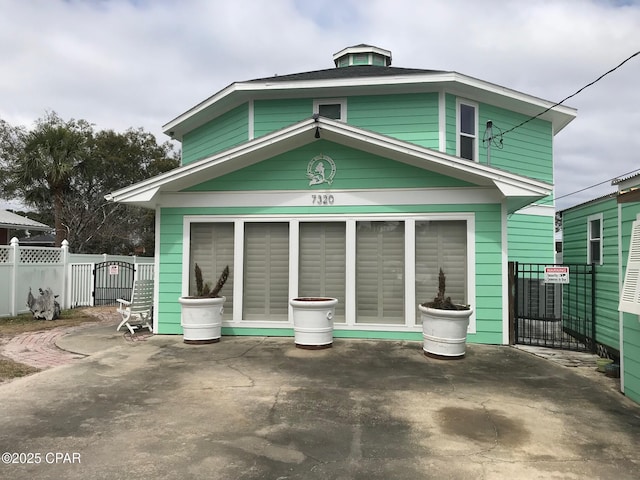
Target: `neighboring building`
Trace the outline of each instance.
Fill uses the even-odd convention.
[[[456,302],[472,304],[474,310],[469,329],[469,342],[508,344],[508,260],[554,263],[553,137],[575,118],[575,110],[494,84],[453,72],[391,67],[390,51],[360,44],[334,54],[336,68],[233,83],[165,125],[164,132],[182,143],[182,167],[107,195],[110,200],[156,209],[156,333],[181,334],[179,296],[193,292],[194,263],[198,263],[211,283],[227,263],[232,271],[223,292],[226,297],[223,333],[241,335],[294,335],[288,299],[298,296],[333,296],[339,299],[335,322],[335,337],[422,339],[417,305],[435,297],[439,268],[446,272],[448,293]],[[500,143],[496,133],[513,128]]]
[[[621,386],[623,393],[640,403],[640,322],[637,314],[625,313],[619,310],[623,281],[627,265],[631,240],[632,225],[636,220],[640,221],[640,173],[630,177],[619,179],[612,183],[618,187],[618,192],[607,195],[562,211],[563,249],[563,262],[569,264],[582,264],[591,263],[595,264],[595,290],[592,294],[595,301],[595,321],[596,331],[595,341],[606,348],[610,356],[620,360],[621,368]],[[590,294],[585,300],[591,301]]]
[[[43,233],[38,235],[29,235],[19,239],[20,245],[23,246],[31,246],[33,247],[38,246],[55,247],[55,235],[51,233]]]
[[[51,230],[51,227],[41,223],[5,210],[0,210],[0,245],[8,245],[13,235],[12,232],[20,230],[37,231],[47,231]]]

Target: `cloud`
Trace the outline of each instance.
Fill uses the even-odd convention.
[[[456,71],[552,101],[560,101],[640,49],[640,6],[639,2],[579,1],[523,1],[331,0],[246,0],[124,1],[37,0],[5,3],[0,22],[0,117],[13,124],[30,125],[48,110],[54,110],[64,118],[84,118],[100,128],[123,129],[140,126],[166,141],[161,126],[232,82],[332,67],[332,54],[353,44],[370,43],[392,51],[394,66]],[[566,103],[578,109],[578,117],[555,137],[556,193],[561,196],[640,167],[636,154],[640,149],[640,88],[640,56]],[[560,209],[614,190],[609,184],[558,200]]]

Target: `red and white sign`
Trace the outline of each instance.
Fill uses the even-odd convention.
[[[109,265],[109,275],[118,275],[119,273],[119,265],[115,264],[116,265]]]
[[[547,283],[566,284],[570,283],[569,280],[569,266],[550,266],[544,268],[544,282]]]

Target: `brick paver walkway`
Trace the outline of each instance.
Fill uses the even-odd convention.
[[[93,322],[71,327],[60,327],[42,331],[28,332],[12,336],[0,344],[0,354],[13,360],[40,369],[44,369],[67,364],[77,359],[85,358],[85,355],[71,353],[56,347],[56,339],[69,333],[104,323],[110,323],[117,324],[118,317],[114,306],[107,309],[101,308],[91,309],[91,314],[101,319],[97,322]]]

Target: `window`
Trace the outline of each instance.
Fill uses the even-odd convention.
[[[602,265],[603,261],[602,254],[602,214],[599,214],[588,217],[587,254],[587,262]]]
[[[417,303],[423,303],[432,300],[438,290],[438,280],[440,268],[445,273],[446,281],[446,296],[450,296],[454,304],[467,304],[466,280],[467,276],[467,227],[465,221],[415,221],[416,278],[415,285]],[[419,321],[419,312],[417,317]]]
[[[357,323],[368,323],[405,324],[404,314],[405,256],[404,221],[358,221],[356,227],[356,285]]]
[[[325,100],[314,100],[314,114],[318,114],[323,117],[346,122],[346,99],[327,99]]]
[[[247,320],[288,321],[289,277],[289,223],[245,223],[243,319]]]
[[[476,126],[478,122],[477,117],[477,109],[475,105],[464,103],[458,103],[458,116],[457,120],[458,132],[458,142],[457,144],[458,156],[473,161],[477,161],[477,128]]]
[[[346,231],[344,222],[306,222],[300,223],[299,236],[299,275],[298,296],[324,296],[337,298],[339,301],[335,309],[334,322],[344,322],[345,302],[345,274],[346,252]]]
[[[339,298],[333,321],[342,327],[380,328],[384,325],[419,328],[416,304],[431,300],[436,293],[439,269],[443,268],[447,279],[447,294],[456,303],[474,303],[473,217],[469,214],[434,214],[426,216],[369,216],[345,219],[338,217],[286,219],[279,217],[256,219],[185,217],[190,249],[185,248],[185,275],[189,276],[189,294],[195,290],[194,265],[198,263],[207,282],[214,283],[225,266],[229,264],[230,276],[221,293],[226,297],[224,321],[247,326],[262,327],[258,322],[268,322],[276,326],[291,321],[289,299],[293,296],[327,296]]]
[[[232,316],[233,310],[233,291],[234,241],[234,223],[218,222],[214,223],[192,223],[190,241],[191,246],[189,294],[194,295],[196,290],[195,283],[195,263],[202,269],[203,281],[213,288],[225,266],[229,266],[230,274],[220,294],[226,296],[225,308],[226,316]]]

